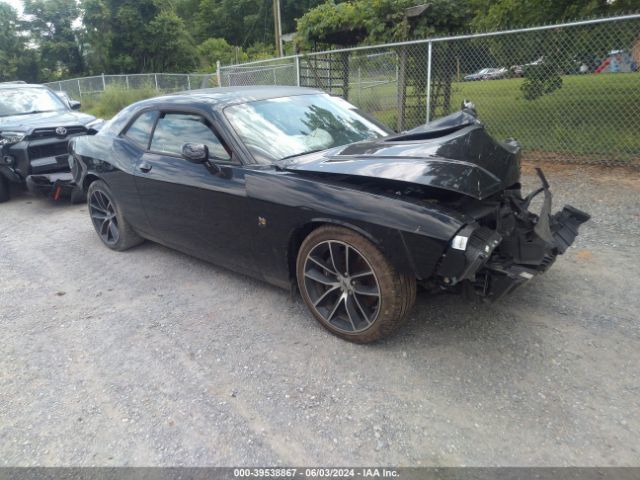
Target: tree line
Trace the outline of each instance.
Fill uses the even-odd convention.
[[[275,54],[272,0],[25,0],[22,16],[7,3],[0,3],[0,81],[19,79],[36,83],[86,75],[129,73],[213,71],[218,60],[226,64],[271,57]],[[282,32],[297,32],[294,42],[286,44],[289,52],[426,37],[433,34],[454,34],[479,29],[485,30],[554,22],[588,16],[613,14],[638,8],[638,0],[448,0],[281,0]],[[409,7],[427,3],[428,7],[423,14],[414,18],[407,14]]]

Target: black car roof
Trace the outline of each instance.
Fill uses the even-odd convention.
[[[291,96],[323,93],[322,91],[310,88],[287,86],[249,86],[247,87],[234,87],[212,88],[187,91],[156,97],[138,102],[137,106],[149,106],[158,103],[183,103],[187,104],[195,102],[200,103],[206,103],[218,107],[224,107],[229,105],[254,101]]]

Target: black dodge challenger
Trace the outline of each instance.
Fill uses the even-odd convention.
[[[548,268],[570,246],[589,215],[569,205],[552,215],[549,186],[539,170],[541,187],[525,197],[520,193],[520,146],[513,140],[500,143],[489,137],[469,103],[458,113],[397,135],[345,101],[315,90],[287,87],[252,87],[205,90],[150,99],[127,107],[103,127],[97,135],[72,139],[70,162],[75,181],[86,189],[91,220],[102,242],[111,249],[123,251],[148,239],[285,288],[298,288],[307,307],[322,325],[343,339],[368,343],[391,333],[404,321],[413,306],[417,283],[430,290],[468,291],[494,301]],[[539,214],[528,211],[532,198],[543,195]]]

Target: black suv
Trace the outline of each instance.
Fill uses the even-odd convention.
[[[54,198],[60,195],[62,188],[68,189],[71,184],[68,160],[68,140],[74,137],[94,133],[103,122],[90,115],[74,111],[81,107],[79,103],[44,86],[17,82],[0,84],[0,202],[8,201],[10,183],[26,185],[32,190],[51,194]]]

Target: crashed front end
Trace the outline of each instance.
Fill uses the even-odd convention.
[[[552,195],[544,175],[538,170],[541,187],[524,197],[521,192],[521,146],[514,138],[499,142],[489,134],[480,120],[472,103],[464,102],[460,111],[405,132],[351,144],[324,152],[314,153],[283,162],[279,167],[295,173],[325,175],[376,193],[381,193],[431,207],[438,206],[460,230],[452,238],[433,270],[432,262],[425,262],[426,268],[414,259],[423,257],[421,244],[407,247],[413,257],[415,273],[425,287],[448,290],[470,290],[490,300],[499,299],[539,273],[543,273],[574,241],[580,227],[590,216],[569,205],[552,215]],[[532,211],[532,201],[542,195],[542,207],[536,213]]]
[[[442,288],[463,288],[491,301],[498,300],[535,276],[546,271],[573,243],[578,234],[579,227],[591,218],[588,214],[568,204],[552,215],[552,195],[547,182],[541,170],[536,168],[542,186],[524,198],[518,185],[472,207],[476,221],[464,227],[452,240],[437,269],[437,275]],[[544,195],[539,215],[530,210],[532,200],[539,195]]]

